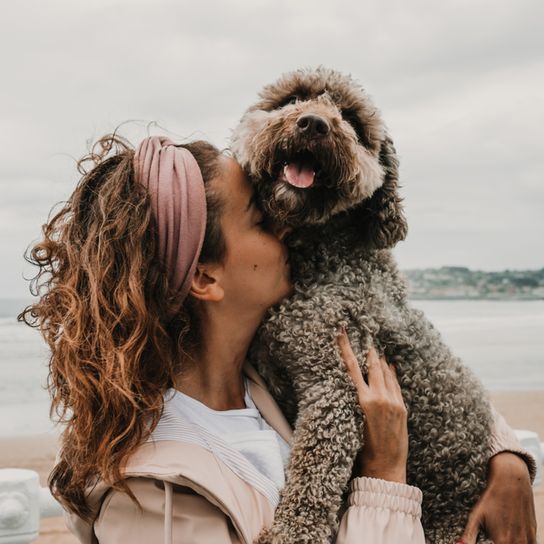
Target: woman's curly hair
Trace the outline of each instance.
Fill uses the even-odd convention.
[[[23,310],[17,319],[39,329],[50,349],[48,388],[52,397],[51,416],[56,415],[64,427],[57,463],[49,477],[49,486],[53,494],[64,506],[89,521],[92,512],[86,502],[86,488],[99,478],[135,499],[123,480],[121,470],[131,452],[149,436],[162,414],[164,392],[171,386],[183,360],[199,343],[198,309],[190,297],[172,320],[165,321],[171,301],[167,276],[157,256],[157,230],[147,191],[135,178],[133,163],[134,151],[128,142],[114,134],[100,139],[77,165],[82,176],[73,193],[58,212],[42,227],[43,239],[32,247],[25,258],[40,269],[31,282],[30,290],[39,300]],[[208,182],[219,175],[220,151],[210,144],[200,141],[184,145],[195,157],[205,179],[208,216],[201,262],[222,262],[226,249],[220,226],[221,202]]]

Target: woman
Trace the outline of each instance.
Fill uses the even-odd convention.
[[[32,259],[41,269],[34,283],[42,298],[19,317],[40,327],[51,349],[49,383],[54,407],[67,424],[49,486],[68,511],[68,524],[82,542],[252,542],[272,521],[287,462],[291,429],[255,371],[245,363],[248,346],[267,309],[290,293],[288,254],[282,242],[288,232],[267,224],[254,202],[251,186],[236,162],[203,141],[177,147],[165,138],[146,138],[135,152],[117,137],[105,137],[90,155],[94,167],[85,173],[66,205],[44,226],[44,240],[32,249]],[[344,331],[338,343],[367,419],[365,446],[354,469],[350,492],[336,542],[424,542],[420,518],[421,492],[406,484],[407,431],[406,413],[394,371],[372,351],[368,357],[368,384],[363,380]],[[500,416],[496,420],[495,454],[490,461],[489,485],[468,524],[464,542],[472,542],[482,521],[496,542],[515,533],[529,543],[534,530],[529,472],[521,457],[505,451],[516,451],[531,463]]]

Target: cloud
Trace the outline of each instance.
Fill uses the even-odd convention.
[[[11,3],[1,16],[0,47],[4,52],[0,107],[3,124],[0,143],[3,154],[0,164],[0,224],[10,230],[0,234],[6,265],[0,276],[0,295],[25,288],[13,277],[18,255],[33,231],[39,237],[39,225],[52,205],[76,184],[75,160],[85,153],[88,143],[127,120],[137,120],[122,129],[134,142],[146,134],[147,123],[154,121],[180,138],[205,137],[222,147],[245,108],[254,101],[259,89],[288,69],[323,64],[350,73],[365,86],[384,115],[401,157],[401,176],[411,228],[409,240],[398,253],[402,265],[455,264],[501,266],[542,266],[540,241],[534,232],[542,232],[543,174],[540,128],[544,105],[544,43],[541,27],[544,5],[537,0],[480,0],[391,2],[254,0],[211,2],[97,0],[91,3],[65,0],[48,0],[37,3]]]

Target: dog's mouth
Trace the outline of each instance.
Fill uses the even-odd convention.
[[[294,187],[301,189],[306,189],[311,187],[319,181],[320,165],[313,153],[309,151],[301,151],[281,162],[281,166],[278,177],[278,180],[289,184]]]

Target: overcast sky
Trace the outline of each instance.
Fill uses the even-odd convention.
[[[321,64],[352,74],[366,89],[382,112],[400,154],[402,183],[410,229],[408,239],[395,250],[402,268],[460,265],[483,269],[544,267],[544,161],[542,129],[544,122],[544,3],[540,0],[371,1],[261,0],[198,1],[76,0],[26,0],[4,4],[0,24],[2,82],[0,86],[0,243],[3,265],[0,269],[0,297],[26,296],[27,284],[21,277],[33,271],[21,258],[25,248],[40,237],[40,228],[53,204],[68,197],[77,180],[74,161],[86,151],[89,142],[131,119],[123,133],[135,141],[145,136],[147,123],[155,122],[179,139],[202,137],[224,147],[231,129],[262,86],[290,69]]]

